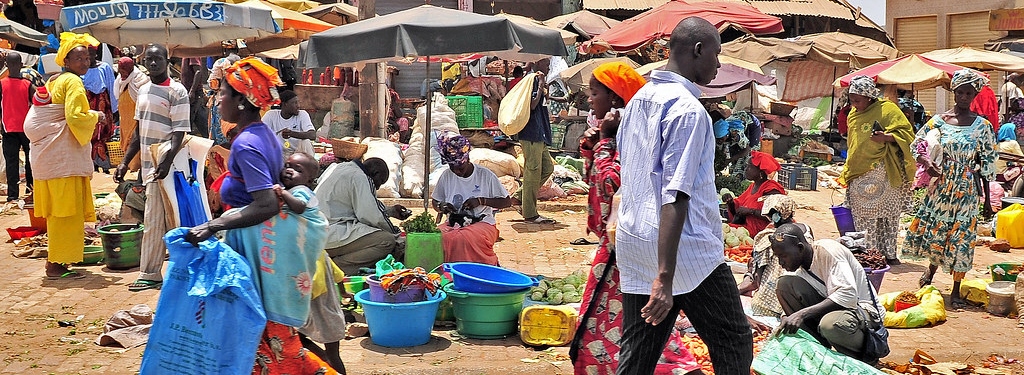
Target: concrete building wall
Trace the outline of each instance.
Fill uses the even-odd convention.
[[[900,39],[898,27],[900,19],[927,16],[934,16],[936,21],[935,36],[936,49],[951,48],[959,47],[951,40],[951,22],[956,16],[972,13],[985,12],[996,9],[1003,9],[1024,8],[1024,0],[886,0],[886,30],[892,36],[894,41]],[[925,97],[932,103],[931,108],[927,108],[930,112],[935,113],[946,110],[951,98],[945,89],[937,89],[934,93],[919,93],[918,97]],[[995,37],[1006,36],[1005,31],[991,36]],[[983,45],[971,45],[977,48],[983,48]],[[993,82],[997,85],[1002,82]],[[900,48],[899,42],[896,47]]]

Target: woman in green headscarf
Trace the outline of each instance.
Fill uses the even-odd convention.
[[[849,98],[852,108],[848,118],[848,158],[838,182],[847,186],[846,205],[851,209],[857,230],[867,232],[868,246],[880,250],[889,264],[898,264],[896,241],[899,227],[899,218],[909,202],[910,188],[915,170],[910,144],[914,139],[914,129],[897,104],[880,97],[880,92],[871,78],[865,75],[852,78],[849,89]]]

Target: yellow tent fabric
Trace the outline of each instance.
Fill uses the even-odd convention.
[[[528,17],[505,13],[498,13],[496,16],[505,18],[515,23],[529,25],[554,30],[559,32],[565,45],[574,45],[577,35],[577,34],[567,30],[550,27],[541,22]]]
[[[298,58],[300,45],[298,44],[285,47],[261,52],[255,55],[262,58],[278,59],[283,60],[293,60]]]
[[[937,50],[921,54],[923,56],[938,61],[962,66],[979,70],[994,70],[1016,72],[1024,72],[1024,58],[1018,57],[1004,53],[977,49],[967,46],[962,46],[957,48]]]
[[[728,56],[720,55],[719,60],[722,65],[729,64],[755,72],[760,74],[764,74],[762,67],[755,63]],[[664,67],[667,64],[668,60],[663,60],[647,64],[635,69],[640,75],[646,75],[653,70],[660,69]]]
[[[268,2],[277,6],[297,12],[301,12],[321,6],[319,2],[308,0],[265,0]],[[225,2],[235,4],[244,2],[247,0],[224,0]]]
[[[835,64],[848,64],[853,68],[861,68],[879,62],[897,58],[899,54],[898,50],[890,46],[872,39],[857,35],[839,32],[829,32],[800,36],[798,40],[808,40],[813,43],[808,55],[809,59],[821,62],[831,62]]]
[[[296,11],[284,8],[274,4],[267,0],[248,0],[237,4],[260,8],[267,8],[271,10],[274,18],[282,30],[289,29],[317,32],[324,31],[336,27],[334,25],[306,15]]]
[[[727,56],[754,63],[759,66],[763,66],[775,60],[791,58],[801,58],[806,56],[810,52],[813,42],[805,40],[790,40],[774,38],[761,38],[748,35],[736,40],[723,44],[720,56]]]
[[[333,4],[325,4],[315,8],[304,11],[302,13],[329,23],[336,25],[342,25],[354,22],[359,19],[359,14],[358,9],[354,6],[342,3],[337,3]]]

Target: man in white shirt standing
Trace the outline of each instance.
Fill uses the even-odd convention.
[[[163,45],[152,44],[147,47],[143,63],[148,70],[150,81],[139,89],[135,118],[139,122],[136,131],[114,176],[115,181],[122,181],[128,170],[127,164],[141,151],[141,171],[143,182],[146,186],[146,202],[139,278],[128,286],[130,292],[161,288],[162,283],[162,268],[166,251],[166,245],[163,239],[164,234],[178,222],[164,207],[164,193],[158,182],[168,176],[175,155],[181,147],[185,134],[191,131],[190,112],[188,91],[181,83],[170,78],[168,74],[168,51]],[[155,160],[149,146],[165,142],[170,142],[170,151],[163,154],[162,160]]]
[[[1014,100],[1024,97],[1024,93],[1019,86],[1024,77],[1019,73],[1011,73],[1006,76],[1005,82],[1000,89],[1001,98],[1000,99],[1000,113],[1002,117],[1002,122],[1008,122],[1013,113],[1015,107]]]
[[[316,131],[307,112],[299,108],[299,101],[297,95],[292,90],[285,90],[280,93],[281,104],[280,109],[268,110],[261,119],[280,137],[285,157],[297,152],[302,152],[311,157],[315,157],[312,141],[316,139]]]
[[[873,365],[879,359],[867,357],[864,353],[867,330],[881,325],[884,308],[878,301],[862,267],[850,250],[834,240],[824,239],[809,244],[801,228],[792,223],[778,227],[769,240],[779,263],[787,272],[779,278],[777,286],[779,301],[785,313],[782,318],[780,328],[783,333],[793,333],[798,329],[802,329],[810,334],[826,347],[834,347],[838,352]]]
[[[699,101],[700,91],[697,85],[711,83],[717,72],[721,41],[717,29],[706,20],[690,16],[675,27],[669,42],[671,54],[664,70],[654,70],[647,84],[627,104],[617,136],[622,167],[616,250],[621,277],[620,288],[623,294],[623,331],[620,345],[618,374],[652,374],[679,312],[684,311],[707,345],[717,374],[748,375],[753,357],[752,334],[741,305],[736,283],[725,261],[718,199],[714,184],[714,136],[710,117]]]

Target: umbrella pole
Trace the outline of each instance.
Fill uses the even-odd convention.
[[[836,88],[832,87],[830,93],[831,91],[830,104],[830,115],[829,120],[830,124],[830,128],[833,126],[835,118],[835,89]],[[837,72],[837,68],[838,67],[834,66],[833,74],[833,78],[832,82],[834,82],[836,78]],[[835,126],[837,127],[837,122],[835,122]]]
[[[430,87],[429,76],[430,56],[427,56],[426,63],[426,70],[428,79],[427,83],[426,118],[426,122],[423,126],[424,161],[423,192],[423,202],[424,212],[428,212],[429,206],[430,193],[429,178],[431,162],[430,155],[430,146],[431,111],[433,93]]]

